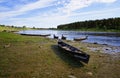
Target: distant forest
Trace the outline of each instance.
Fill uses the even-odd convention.
[[[61,25],[57,26],[57,29],[68,30],[80,30],[84,29],[82,30],[86,29],[90,29],[103,30],[120,30],[120,18],[111,18],[107,19],[95,20],[90,20],[86,21],[76,22],[68,24]]]

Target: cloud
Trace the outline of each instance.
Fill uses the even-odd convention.
[[[41,8],[44,8],[52,5],[52,2],[56,0],[39,0],[39,1],[22,6],[24,7],[19,8],[16,10],[11,11],[7,12],[1,12],[0,15],[1,18],[4,18],[7,17],[5,18],[10,17],[20,15],[25,13],[29,11]]]
[[[6,12],[0,12],[0,23],[5,23],[11,25],[23,26],[24,25],[34,27],[32,26],[39,27],[55,27],[60,24],[69,23],[71,22],[89,19],[91,19],[91,17],[96,18],[94,17],[100,16],[105,17],[105,14],[109,14],[108,15],[113,13],[114,11],[114,13],[120,10],[118,7],[118,9],[110,8],[108,9],[110,10],[103,9],[95,11],[87,11],[76,13],[75,11],[82,9],[80,8],[88,7],[94,3],[99,3],[110,4],[116,1],[117,0],[38,0],[38,1],[30,3],[28,3],[22,6],[23,7],[18,7],[10,11]],[[40,10],[39,11],[39,12],[33,12],[38,9],[42,9],[43,8],[45,8],[45,10],[42,10],[44,12],[41,12],[41,10]],[[35,13],[31,16],[29,16],[29,13]],[[26,17],[22,17],[25,13]],[[55,7],[55,8],[53,7],[54,5]],[[17,16],[20,15],[21,15],[21,16]],[[51,9],[48,9],[49,8]],[[87,18],[88,17],[90,18]]]
[[[26,5],[18,11],[23,12],[24,12],[32,10],[41,8],[50,6],[51,4],[54,0],[41,0],[37,1],[37,2]]]
[[[56,5],[57,5],[62,4],[64,6],[62,7],[58,7],[56,10],[58,14],[63,14],[61,13],[65,14],[64,13],[68,16],[73,12],[79,9],[90,6],[91,4],[96,2],[101,3],[111,3],[117,1],[115,0],[67,0],[61,1],[61,0],[57,2]],[[29,11],[31,11],[37,9],[48,7],[56,4],[53,4],[54,1],[57,1],[55,0],[38,0],[38,1],[31,3],[28,4],[21,7],[17,7],[14,11],[14,9],[11,11],[5,12],[1,12],[0,15],[1,18],[6,18],[15,16],[24,14],[28,12]],[[0,0],[1,2],[5,0]],[[4,10],[6,9],[4,8],[3,8]]]
[[[89,1],[83,0],[71,0],[70,3],[68,3],[65,7],[64,9],[63,7],[63,12],[66,12],[67,14],[71,13],[71,12],[76,10],[87,6],[91,4],[91,1],[87,2]]]
[[[6,11],[10,10],[10,9],[6,7],[0,6],[0,13],[2,11]]]
[[[96,2],[108,3],[112,3],[118,0],[96,0]]]
[[[21,26],[25,25],[31,27],[35,26],[36,27],[46,28],[49,27],[57,27],[57,25],[62,24],[69,23],[82,20],[87,20],[96,19],[100,19],[108,17],[110,17],[108,18],[113,17],[117,15],[112,13],[116,13],[120,14],[120,13],[116,12],[120,10],[120,8],[115,8],[111,9],[111,8],[109,9],[100,10],[98,11],[99,10],[95,11],[86,12],[78,13],[74,13],[69,16],[69,17],[65,15],[51,14],[49,17],[48,15],[44,16],[44,15],[42,16],[40,15],[32,17],[24,18],[11,18],[7,20],[9,24],[10,25],[14,25]]]
[[[70,13],[79,9],[90,6],[92,3],[112,3],[118,0],[70,0],[68,4],[65,3],[64,5],[66,6],[61,9],[64,13],[65,13],[69,15]]]

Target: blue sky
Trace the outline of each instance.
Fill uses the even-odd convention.
[[[0,0],[0,24],[10,25],[19,26],[36,27],[42,28],[57,27],[57,25],[63,24],[80,21],[91,20],[100,19],[109,18],[120,17],[120,0]]]

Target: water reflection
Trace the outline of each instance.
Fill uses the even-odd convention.
[[[87,42],[92,43],[96,42],[100,44],[106,44],[116,46],[120,46],[120,33],[115,33],[111,32],[113,33],[109,32],[110,33],[106,32],[88,32],[80,31],[82,32],[78,31],[67,31],[53,30],[28,30],[24,31],[20,31],[19,33],[30,34],[50,34],[52,35],[48,37],[51,38],[53,38],[53,34],[56,34],[54,35],[59,36],[60,39],[62,34],[67,37],[67,40],[73,40],[74,38],[78,38],[88,36],[88,39],[83,41],[83,42]]]

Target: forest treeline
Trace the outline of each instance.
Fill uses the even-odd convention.
[[[103,30],[120,30],[120,18],[111,18],[107,19],[95,20],[90,20],[86,21],[76,22],[68,24],[61,25],[57,26],[57,29],[69,30],[73,30],[86,29],[90,29]]]

